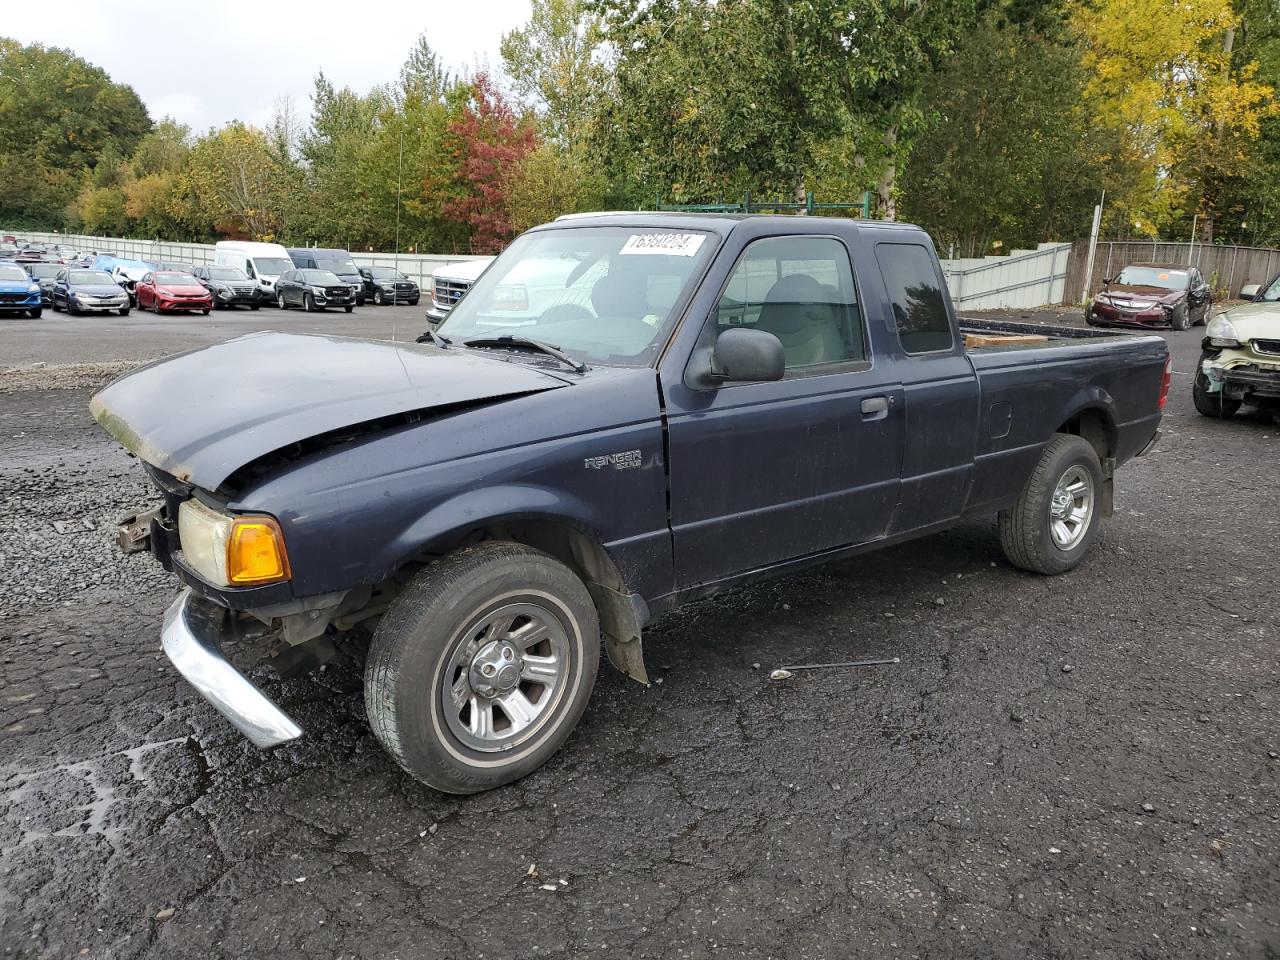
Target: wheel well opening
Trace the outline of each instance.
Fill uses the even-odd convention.
[[[1093,447],[1100,461],[1104,462],[1114,455],[1115,442],[1114,429],[1103,411],[1092,408],[1081,411],[1059,427],[1057,432],[1079,436]]]

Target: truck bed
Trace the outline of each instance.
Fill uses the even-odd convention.
[[[1052,346],[1068,346],[1086,341],[1094,343],[1135,338],[1133,334],[1070,326],[990,320],[968,317],[956,317],[959,328],[965,338],[966,352],[994,350],[1014,350]]]

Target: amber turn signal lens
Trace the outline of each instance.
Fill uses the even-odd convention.
[[[236,585],[271,583],[289,579],[291,573],[283,536],[278,522],[272,517],[236,517],[227,544],[227,576],[230,583]]]

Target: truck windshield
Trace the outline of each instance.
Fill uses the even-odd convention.
[[[291,261],[283,258],[261,257],[252,259],[258,274],[262,276],[277,277],[293,269],[294,265]]]
[[[656,355],[674,319],[674,310],[712,252],[714,244],[704,232],[650,228],[584,227],[547,230],[521,236],[497,259],[452,310],[439,332],[454,341],[506,335],[527,337],[555,345],[580,359],[603,364],[644,365]]]
[[[316,258],[316,264],[317,268],[328,271],[337,275],[352,275],[358,273],[358,269],[351,258],[342,259],[336,258]]]

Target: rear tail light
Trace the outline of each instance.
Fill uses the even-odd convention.
[[[1163,371],[1159,396],[1158,401],[1158,409],[1162,411],[1165,409],[1171,384],[1172,370],[1172,357],[1166,359]]]

